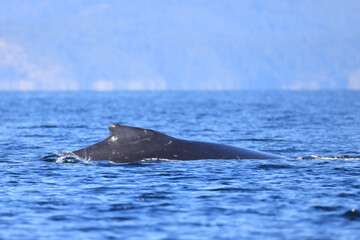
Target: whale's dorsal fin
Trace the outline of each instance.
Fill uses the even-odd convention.
[[[152,137],[160,134],[162,134],[158,132],[153,130],[135,127],[131,127],[118,124],[111,124],[113,125],[109,126],[110,136],[108,137],[115,137],[118,139],[136,139]]]

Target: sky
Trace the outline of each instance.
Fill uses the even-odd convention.
[[[100,91],[127,90],[229,90],[252,89],[285,89],[298,90],[343,89],[360,90],[360,0],[304,0],[300,1],[278,0],[151,0],[118,0],[114,1],[80,0],[64,0],[60,1],[46,0],[1,0],[0,7],[0,90],[39,91],[59,91],[93,90]]]

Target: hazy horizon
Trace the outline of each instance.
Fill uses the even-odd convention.
[[[41,1],[4,1],[0,10],[0,91],[70,91],[165,90],[259,90],[265,89],[280,90],[360,89],[360,2],[354,0],[338,1],[310,1],[292,2],[276,0],[266,1],[180,1],[87,1],[83,0],[74,2],[69,0],[58,2],[45,0]]]

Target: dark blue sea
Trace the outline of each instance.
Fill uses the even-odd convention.
[[[235,92],[110,92],[106,93],[88,92],[0,92],[0,239],[278,239],[360,239],[360,91],[240,91]],[[153,129],[178,138],[214,142],[249,148],[284,156],[288,158],[284,160],[235,160],[151,161],[123,164],[116,164],[104,161],[96,162],[66,159],[67,153],[100,142],[108,136],[108,127],[114,123]]]

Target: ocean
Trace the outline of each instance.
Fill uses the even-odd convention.
[[[175,91],[161,92],[0,92],[0,239],[242,239],[360,239],[360,91],[345,91],[254,91],[198,92]],[[136,163],[116,164],[105,161],[67,161],[66,155],[71,151],[92,145],[106,138],[109,134],[108,127],[114,123],[153,129],[178,138],[221,143],[258,150],[287,157],[280,160],[216,160],[212,159],[188,161],[145,161]]]

